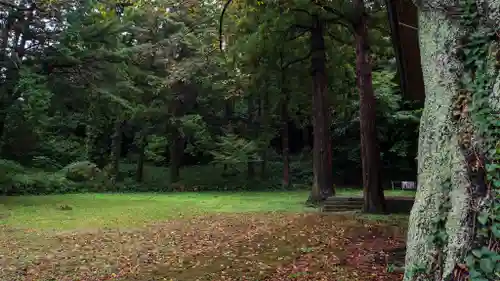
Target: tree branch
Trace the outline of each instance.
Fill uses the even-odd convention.
[[[299,29],[311,30],[313,28],[310,26],[298,24],[293,24],[295,25],[291,26]]]
[[[282,65],[282,70],[286,69],[287,68],[293,64],[303,61],[311,57],[312,53],[312,51],[310,51],[306,56],[298,58],[287,63]]]
[[[353,45],[354,43],[355,42],[350,42],[346,41],[335,35],[329,30],[327,32],[330,37],[331,38],[336,41],[342,44],[349,45]]]
[[[37,5],[34,3],[27,7],[22,7],[6,1],[4,0],[0,0],[0,6],[5,6],[16,9],[19,11],[29,11],[29,10],[33,11]]]
[[[290,38],[284,39],[287,41],[292,41],[296,39],[297,39],[302,36],[309,31],[307,30],[303,30],[305,31],[300,32],[292,37]]]
[[[228,7],[232,2],[234,0],[227,0],[227,1],[224,6],[222,12],[220,16],[219,25],[219,47],[222,52],[223,50],[223,43],[222,39],[223,33],[222,29],[223,27],[223,21],[225,13]]]
[[[353,25],[352,21],[342,13],[339,11],[335,9],[328,6],[323,5],[319,3],[319,0],[312,0],[312,3],[326,11],[333,14],[337,17],[337,20],[340,20],[339,19],[344,21],[350,25]]]
[[[311,16],[311,13],[308,11],[304,9],[298,8],[293,8],[295,9],[290,9],[290,11],[295,12],[301,12],[305,13],[310,16]]]
[[[317,5],[318,6],[322,9],[334,15],[335,15],[335,17],[325,20],[326,23],[331,23],[333,22],[340,25],[344,27],[353,34],[354,34],[354,27],[355,23],[345,15],[341,12],[331,7],[320,4],[318,0],[312,0],[313,4]]]
[[[337,18],[333,18],[325,20],[325,23],[333,23],[338,24],[342,26],[346,29],[352,34],[354,34],[354,28],[351,22],[349,20],[348,23],[344,22],[340,18],[336,17]]]
[[[391,32],[390,30],[385,28],[381,26],[375,25],[371,26],[368,26],[371,28],[379,31],[386,34],[390,34]]]

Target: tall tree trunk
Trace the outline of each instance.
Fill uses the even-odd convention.
[[[5,80],[0,89],[1,98],[0,105],[1,114],[0,112],[0,142],[2,142],[6,124],[7,110],[20,95],[16,90],[20,77],[20,70],[26,50],[27,35],[23,33],[30,33],[30,25],[33,20],[33,16],[35,5],[31,5],[29,9],[24,14],[28,16],[19,18],[20,22],[16,23],[20,28],[16,28],[14,33],[13,38],[9,38],[10,30],[5,27],[2,31],[2,43],[0,47],[0,54],[2,67],[6,67],[5,76]],[[13,46],[9,56],[7,53],[7,49],[9,45],[9,39],[11,39]],[[6,21],[10,21],[13,14],[7,15]]]
[[[233,113],[233,104],[231,96],[230,98],[227,98],[224,103],[224,118],[225,122],[226,130],[230,132],[232,131],[232,126],[231,121]],[[227,163],[223,165],[223,170],[224,172],[227,171],[228,167]]]
[[[500,75],[491,68],[471,76],[475,84],[477,83],[479,91],[464,91],[461,78],[464,67],[463,61],[458,57],[460,45],[469,40],[462,40],[465,35],[482,30],[487,21],[478,21],[478,27],[468,29],[461,25],[461,21],[450,18],[446,10],[438,8],[451,3],[437,0],[430,3],[426,1],[415,1],[420,8],[419,25],[419,40],[426,99],[420,126],[418,158],[418,183],[416,199],[410,216],[404,281],[421,281],[466,280],[453,278],[454,273],[458,272],[472,246],[476,247],[481,241],[476,235],[479,224],[476,220],[478,209],[491,210],[487,203],[499,198],[494,198],[492,192],[484,182],[485,176],[477,173],[484,172],[484,161],[482,157],[486,152],[497,153],[486,145],[487,141],[496,143],[498,150],[498,131],[485,131],[497,139],[484,139],[476,124],[479,120],[470,117],[480,108],[460,105],[460,98],[470,99],[470,96],[485,95],[487,103],[481,104],[480,109],[493,109],[492,117],[500,111]],[[498,7],[499,0],[491,0],[478,7]],[[500,27],[500,19],[497,15],[489,14],[495,28]],[[479,65],[489,60],[482,57],[472,62]],[[492,66],[496,57],[486,52]],[[491,88],[481,92],[483,84]],[[476,279],[471,280],[495,280],[490,278]],[[494,125],[485,130],[495,130]],[[455,114],[458,110],[459,116],[457,121]],[[492,13],[487,8],[483,13]],[[475,13],[481,17],[485,14]],[[492,45],[487,43],[486,49]],[[479,76],[482,80],[476,82]]]
[[[313,92],[313,180],[312,190],[308,200],[309,203],[317,204],[334,194],[332,179],[332,169],[329,164],[328,144],[331,139],[329,133],[329,110],[327,93],[326,60],[324,36],[324,23],[318,15],[313,15],[313,25],[311,31],[311,48],[312,54],[311,58],[313,82],[314,87]]]
[[[285,69],[281,69],[281,85],[282,97],[280,113],[281,117],[281,126],[282,146],[283,168],[283,180],[282,184],[284,188],[288,188],[290,185],[290,167],[289,144],[289,125],[288,127],[289,117],[288,106],[290,97],[289,92],[285,84],[286,79],[285,74]]]
[[[307,125],[304,125],[304,128],[302,128],[302,134],[304,146],[303,148],[304,152],[309,153],[311,149],[310,140],[310,138],[309,129]]]
[[[367,15],[365,11],[364,0],[356,0],[355,5],[359,15],[359,20],[354,27],[355,31],[356,53],[356,79],[360,100],[360,124],[361,146],[362,173],[364,201],[364,211],[371,213],[381,213],[385,211],[385,200],[380,178],[380,154],[377,137],[376,120],[376,101],[372,81],[372,70],[370,58],[370,47],[368,42]]]
[[[286,85],[286,68],[284,62],[284,45],[282,45],[282,49],[280,52],[280,70],[281,74],[280,81],[281,101],[279,111],[281,126],[282,157],[283,161],[283,170],[282,187],[286,189],[291,185],[290,178],[290,166],[289,143],[289,110],[290,94],[288,89]]]
[[[4,147],[3,148],[4,142],[4,138],[3,138],[5,130],[5,128],[7,117],[7,107],[0,104],[0,155],[3,155]]]
[[[262,150],[261,156],[262,160],[261,167],[261,178],[266,178],[267,176],[267,152],[269,147],[269,143],[267,137],[268,134],[270,129],[269,126],[269,92],[268,86],[266,81],[265,89],[264,90],[262,99],[260,117],[261,115],[261,122],[265,136],[265,140],[266,142]]]
[[[254,127],[253,129],[254,117],[255,113],[254,112],[255,103],[254,98],[250,95],[248,99],[247,112],[248,118],[246,128],[246,135],[250,137],[254,135]],[[247,175],[248,179],[253,179],[255,176],[255,168],[253,159],[249,159],[247,163]]]
[[[86,160],[96,164],[98,164],[99,160],[99,152],[97,147],[100,133],[98,126],[97,116],[99,115],[98,109],[96,105],[96,101],[91,98],[89,108],[87,114],[87,122],[85,131],[86,137],[85,135],[85,140]]]
[[[180,177],[180,170],[182,162],[182,158],[184,153],[184,138],[181,134],[177,126],[175,126],[172,131],[172,140],[170,146],[170,182],[175,183],[179,181]]]
[[[122,138],[122,134],[123,120],[119,119],[115,121],[114,132],[113,136],[112,136],[111,161],[111,165],[110,170],[111,180],[112,184],[116,184],[117,179],[118,181],[120,158],[121,154]]]
[[[145,149],[147,144],[146,137],[146,130],[142,129],[139,134],[138,141],[138,148],[139,152],[137,164],[136,168],[136,172],[135,176],[136,182],[141,183],[143,180],[144,171],[145,153]]]

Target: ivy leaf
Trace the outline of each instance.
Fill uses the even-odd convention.
[[[468,255],[465,260],[467,267],[472,268],[475,262],[475,259],[473,255]]]
[[[488,221],[488,213],[484,212],[483,212],[478,215],[477,220],[483,225],[485,225]]]
[[[496,180],[495,180],[493,184],[495,186],[493,187],[500,188],[500,179]]]
[[[493,234],[496,238],[500,238],[500,224],[497,223],[492,225],[492,229],[491,229]]]
[[[480,260],[480,269],[485,273],[489,274],[493,272],[494,268],[494,264],[492,260],[493,259],[488,258],[484,258]]]
[[[469,274],[471,278],[471,279],[476,280],[478,280],[475,278],[481,277],[481,273],[478,271],[474,269],[471,269],[469,272]]]
[[[472,249],[472,253],[475,257],[480,258],[482,257],[482,253],[481,250],[477,249],[474,249],[473,251]]]
[[[500,254],[496,254],[491,257],[491,258],[495,264],[497,264],[497,266],[500,265],[500,264],[498,264],[496,263],[500,262]]]

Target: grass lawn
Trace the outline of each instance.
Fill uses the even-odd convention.
[[[287,192],[217,192],[156,194],[152,193],[120,194],[81,194],[40,196],[0,197],[0,223],[15,228],[25,228],[41,230],[63,230],[90,229],[109,227],[137,227],[153,222],[206,214],[256,212],[300,212],[315,211],[315,209],[304,207],[303,202],[307,199],[308,191],[289,191]],[[361,191],[354,189],[338,189],[338,195],[361,195]],[[412,196],[412,191],[391,191],[386,192],[386,196]],[[71,210],[65,210],[67,205]]]
[[[404,245],[405,229],[405,216],[396,216],[324,215],[302,205],[309,193],[305,191],[284,192],[230,192],[194,193],[88,194],[10,197],[0,198],[0,280],[55,280],[59,281],[88,280],[117,280],[128,281],[151,280],[255,280],[401,280],[399,274],[385,272],[385,258],[380,256]],[[344,189],[339,191],[339,195],[360,195],[360,190]],[[389,192],[385,195],[411,195],[411,192]],[[395,218],[403,224],[395,226]]]

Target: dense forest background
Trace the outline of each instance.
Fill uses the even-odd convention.
[[[334,184],[340,186],[361,186],[360,119],[360,100],[356,82],[356,55],[353,34],[325,9],[300,0],[291,1],[285,5],[274,1],[236,1],[228,7],[220,31],[219,24],[223,3],[216,1],[138,1],[118,3],[107,1],[22,1],[16,4],[0,3],[0,19],[2,26],[0,37],[0,117],[1,193],[10,195],[100,191],[144,191],[261,190],[302,188],[310,186],[313,175],[312,150],[313,142],[313,78],[310,70],[314,59],[310,25],[316,20],[324,25],[321,34],[324,46],[329,118],[327,126],[331,139],[330,148]],[[376,126],[381,158],[380,167],[384,187],[397,180],[415,180],[418,125],[423,103],[407,99],[400,89],[385,7],[376,2],[366,4],[373,84],[376,98]],[[348,16],[350,10],[335,2],[325,1]]]

